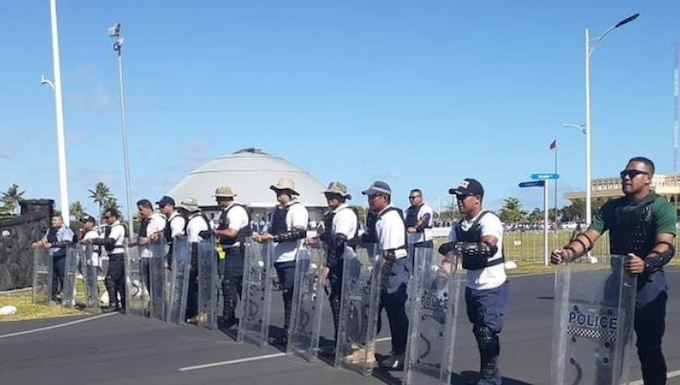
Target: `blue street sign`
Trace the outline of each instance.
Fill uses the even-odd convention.
[[[548,180],[559,179],[559,174],[553,173],[536,173],[531,175],[531,179],[536,180]]]
[[[519,183],[519,187],[521,188],[536,187],[544,187],[545,181],[543,180],[539,180],[537,181],[532,181]]]

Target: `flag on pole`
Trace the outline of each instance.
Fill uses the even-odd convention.
[[[552,141],[549,147],[550,150],[553,150],[557,148],[557,143],[556,139]]]

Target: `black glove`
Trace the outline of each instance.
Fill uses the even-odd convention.
[[[456,249],[456,246],[457,242],[449,242],[441,245],[438,250],[441,255],[446,255],[450,252]]]

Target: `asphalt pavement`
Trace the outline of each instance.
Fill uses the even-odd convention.
[[[173,325],[135,316],[127,316],[115,313],[96,316],[66,317],[42,320],[0,323],[0,384],[147,384],[151,385],[200,384],[274,384],[278,385],[395,384],[399,384],[403,373],[378,370],[370,377],[334,368],[323,360],[312,363],[285,354],[273,347],[261,349],[255,346],[235,343],[233,333],[213,331],[189,325]],[[511,276],[511,293],[507,309],[505,328],[501,336],[502,351],[501,364],[505,385],[549,384],[553,313],[553,275]],[[461,314],[457,324],[453,384],[457,385],[474,378],[478,365],[477,348],[467,319]],[[671,289],[668,305],[667,324],[664,348],[670,373],[680,370],[680,295]],[[383,316],[384,325],[377,348],[377,354],[386,354],[391,350],[387,322]],[[281,326],[283,311],[279,292],[275,292],[271,324]],[[332,339],[332,322],[326,307],[322,332],[325,343]],[[680,288],[680,269],[666,272],[670,288]],[[632,360],[631,380],[640,379],[638,360]],[[668,384],[680,384],[680,371],[675,377]],[[275,335],[281,331],[274,325],[271,332]]]

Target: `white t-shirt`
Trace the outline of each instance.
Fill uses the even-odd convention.
[[[432,208],[427,205],[423,204],[419,208],[417,216],[418,221],[422,220],[427,215],[429,215],[429,219],[426,223],[426,227],[423,232],[419,232],[411,234],[407,234],[408,244],[414,244],[432,240],[433,238],[431,228],[433,225],[433,217],[434,217]]]
[[[495,288],[500,286],[507,280],[504,264],[502,263],[497,265],[478,270],[467,270],[467,287],[478,290],[486,290]],[[503,225],[499,218],[491,212],[487,212],[481,219],[479,223],[482,237],[487,236],[493,236],[498,239],[497,246],[498,250],[494,256],[488,260],[502,259]],[[464,219],[462,223],[462,230],[467,231],[481,213],[470,221]],[[450,241],[457,242],[455,228],[457,226],[453,225],[449,237]]]
[[[358,221],[355,212],[350,208],[348,204],[344,203],[334,210],[333,211],[335,214],[333,218],[332,225],[331,234],[335,235],[338,234],[343,234],[349,239],[354,238],[356,234]]]
[[[100,257],[99,253],[99,249],[98,245],[93,247],[92,259],[91,264],[92,262],[92,266],[100,266],[99,257]],[[84,235],[82,241],[86,241],[90,240],[99,239],[100,237],[99,233],[95,230],[94,229],[89,231]]]
[[[197,243],[201,241],[199,234],[200,232],[209,230],[208,225],[201,215],[201,213],[197,213],[192,215],[188,218],[187,233],[188,241],[191,243]]]
[[[302,229],[306,229],[309,221],[309,215],[307,209],[302,204],[292,200],[288,205],[289,207],[286,216],[286,231],[291,231],[295,228]],[[300,239],[295,241],[282,242],[275,244],[273,251],[274,262],[287,262],[296,260],[297,249],[301,243]],[[271,228],[271,223],[269,227]]]
[[[385,250],[390,250],[395,249],[395,258],[403,258],[407,256],[407,250],[401,247],[405,246],[405,227],[403,219],[397,210],[392,210],[380,216],[384,212],[393,206],[390,205],[384,209],[378,214],[379,218],[376,224],[376,229],[378,241],[378,252],[381,253]]]
[[[161,233],[161,236],[165,228],[166,222],[165,218],[161,215],[154,212],[151,217],[147,225],[147,238],[156,233]],[[149,258],[152,256],[148,246],[148,244],[141,246],[140,251],[140,257],[145,258]]]
[[[112,225],[110,227],[110,232],[108,238],[115,240],[115,248],[111,251],[106,253],[109,255],[120,254],[124,254],[125,250],[123,246],[125,238],[125,228],[121,225],[119,221],[117,221]],[[104,235],[107,233],[105,231]]]
[[[171,237],[174,238],[184,235],[184,229],[186,221],[176,210],[171,215],[167,222],[170,224]]]
[[[247,227],[249,224],[247,211],[240,205],[232,207],[235,203],[233,201],[225,210],[229,210],[227,214],[227,221],[226,225],[228,229],[239,231],[245,227]],[[240,246],[240,242],[236,242],[232,247]]]

